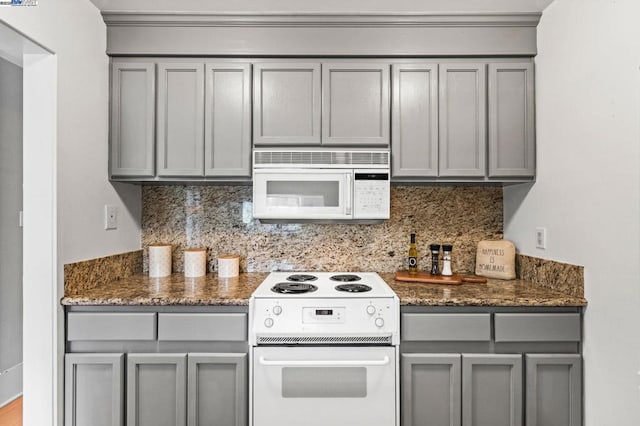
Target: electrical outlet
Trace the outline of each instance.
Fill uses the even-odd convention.
[[[541,249],[546,249],[547,243],[546,238],[547,240],[546,229],[544,228],[536,228],[535,233],[536,244],[536,248]]]
[[[105,230],[112,230],[117,229],[117,223],[118,213],[117,206],[109,205],[105,205]]]

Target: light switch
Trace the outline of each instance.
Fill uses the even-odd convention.
[[[117,229],[117,223],[118,211],[117,206],[109,205],[105,205],[105,230],[112,230]]]
[[[536,248],[541,249],[546,249],[546,229],[544,228],[536,228],[535,232],[536,244]]]

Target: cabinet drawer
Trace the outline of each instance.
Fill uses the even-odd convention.
[[[524,342],[543,341],[547,342],[564,341],[581,341],[580,314],[553,314],[495,314],[495,342]]]
[[[402,314],[401,323],[401,339],[405,341],[491,341],[491,318],[489,313],[481,313],[479,314]]]
[[[159,313],[158,340],[171,341],[243,341],[247,340],[247,316],[243,313],[210,314],[206,313],[198,314],[167,314]]]
[[[71,341],[84,340],[100,341],[101,340],[155,340],[156,336],[156,313],[69,313],[67,316],[67,340]]]

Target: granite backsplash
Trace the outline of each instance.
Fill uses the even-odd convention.
[[[155,243],[166,243],[174,245],[173,272],[183,272],[183,249],[190,247],[206,247],[208,254],[208,271],[214,272],[218,255],[234,253],[241,256],[240,270],[244,272],[264,272],[276,270],[294,270],[365,271],[392,272],[405,267],[410,233],[416,231],[420,255],[418,265],[422,269],[428,268],[428,243],[453,243],[453,267],[455,271],[474,271],[476,246],[479,240],[503,239],[503,193],[501,187],[395,186],[391,187],[391,218],[383,223],[372,225],[350,224],[263,224],[252,217],[252,188],[248,186],[144,186],[142,192],[143,201],[142,222],[142,247]],[[147,270],[146,250],[143,269]]]

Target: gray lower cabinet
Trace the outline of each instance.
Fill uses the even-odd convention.
[[[169,354],[149,353],[147,354],[127,354],[127,382],[126,386],[127,398],[127,426],[186,426],[186,354]]]
[[[165,354],[152,353],[148,354],[127,354],[127,426],[177,426],[181,425],[196,426],[245,426],[247,419],[247,355],[235,353],[211,353]]]
[[[430,63],[422,64],[394,64],[392,68],[392,85],[393,89],[392,112],[392,177],[433,177],[438,176],[438,65]]]
[[[154,167],[155,125],[155,64],[139,62],[113,62],[111,70],[110,143],[110,172],[112,176],[139,177],[153,177],[155,173]]]
[[[402,354],[401,359],[402,392],[401,417],[403,426],[461,426],[461,354]]]
[[[321,70],[320,63],[258,63],[254,65],[253,132],[253,141],[255,145],[318,145],[321,141],[320,131],[321,115]]]
[[[124,419],[124,354],[65,354],[65,426],[122,426]]]
[[[188,426],[245,426],[247,422],[247,382],[247,354],[188,354]]]
[[[582,384],[581,359],[580,355],[560,354],[527,354],[526,359],[526,426],[582,426]]]
[[[204,172],[206,176],[227,176],[250,177],[251,147],[251,67],[250,63],[207,62],[205,66],[206,77],[205,88],[205,97]]]
[[[522,356],[507,354],[462,354],[462,426],[518,426],[522,425],[523,414],[522,407],[523,389],[522,376]]]
[[[158,63],[157,136],[157,176],[203,176],[204,134],[204,65],[200,63]]]
[[[488,131],[489,139],[489,177],[533,177],[535,172],[534,87],[533,65],[530,61],[525,63],[489,63],[488,83],[489,127]]]
[[[390,89],[388,64],[352,62],[354,63],[322,63],[322,145],[388,145],[390,138],[390,110],[389,97]]]
[[[454,64],[439,64],[439,129],[440,133],[439,160],[439,175],[447,177],[485,177],[486,163],[486,63],[458,63]]]

